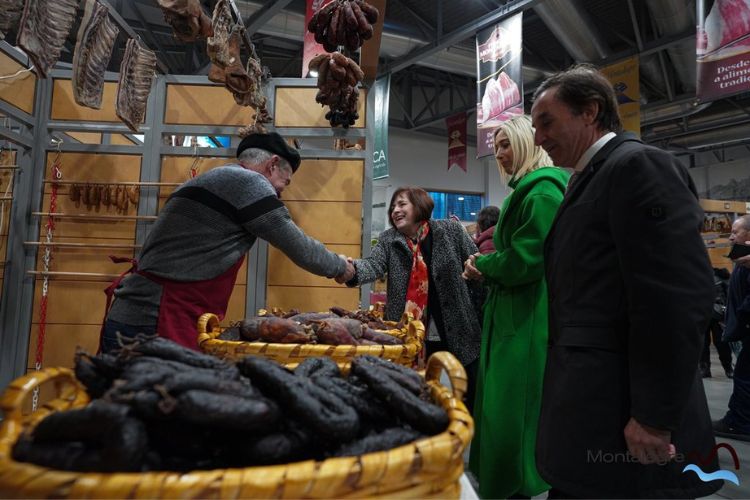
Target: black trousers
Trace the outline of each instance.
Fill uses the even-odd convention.
[[[722,367],[726,370],[731,369],[732,365],[732,358],[731,349],[728,343],[721,340],[723,332],[723,328],[720,322],[712,319],[704,338],[704,344],[700,362],[702,367],[710,367],[710,346],[712,339],[718,353]]]
[[[473,413],[473,405],[475,393],[476,382],[478,367],[478,359],[464,366],[467,374],[467,390],[464,396],[464,403],[469,411],[470,414]],[[427,340],[425,345],[426,355],[426,360],[433,353],[439,351],[449,351],[445,342],[441,340],[435,341]]]

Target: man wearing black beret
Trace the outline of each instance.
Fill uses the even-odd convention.
[[[137,262],[126,276],[116,279],[108,289],[108,309],[102,331],[101,350],[107,352],[119,348],[118,333],[121,338],[132,338],[138,333],[154,333],[196,350],[197,320],[202,313],[211,312],[223,318],[239,270],[247,253],[259,237],[281,250],[297,265],[314,274],[346,281],[354,276],[354,267],[346,259],[326,249],[322,243],[308,236],[295,224],[280,197],[300,163],[300,154],[277,133],[247,135],[237,147],[237,162],[211,170],[181,185],[167,200],[146,240]],[[109,309],[111,296],[115,298]]]

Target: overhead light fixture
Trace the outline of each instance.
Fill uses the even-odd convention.
[[[470,212],[470,215],[475,216],[476,214],[476,212]]]
[[[464,201],[464,197],[458,197],[457,200],[460,201]]]

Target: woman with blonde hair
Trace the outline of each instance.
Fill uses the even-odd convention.
[[[493,239],[496,251],[486,255],[475,254],[466,261],[463,275],[465,279],[482,280],[488,285],[489,295],[483,309],[484,316],[474,412],[476,431],[471,447],[470,469],[478,478],[480,496],[484,498],[530,497],[541,493],[549,488],[537,472],[535,464],[535,448],[548,336],[547,321],[547,297],[543,260],[543,244],[564,194],[569,176],[565,171],[552,165],[552,161],[542,148],[534,145],[534,134],[530,118],[524,115],[505,121],[494,133],[495,156],[500,174],[513,191],[504,201]]]

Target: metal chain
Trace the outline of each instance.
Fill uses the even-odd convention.
[[[58,152],[53,162],[51,169],[52,179],[49,214],[46,225],[46,236],[45,240],[47,244],[44,253],[43,260],[43,271],[45,272],[42,287],[42,292],[40,304],[40,314],[35,361],[35,370],[40,371],[42,367],[46,332],[48,298],[49,284],[49,272],[52,259],[52,244],[55,225],[55,220],[54,215],[57,209],[58,184],[56,181],[62,180],[62,176],[59,147],[60,143],[58,143]],[[32,412],[37,410],[39,398],[39,388],[38,386],[33,390],[32,401]]]

